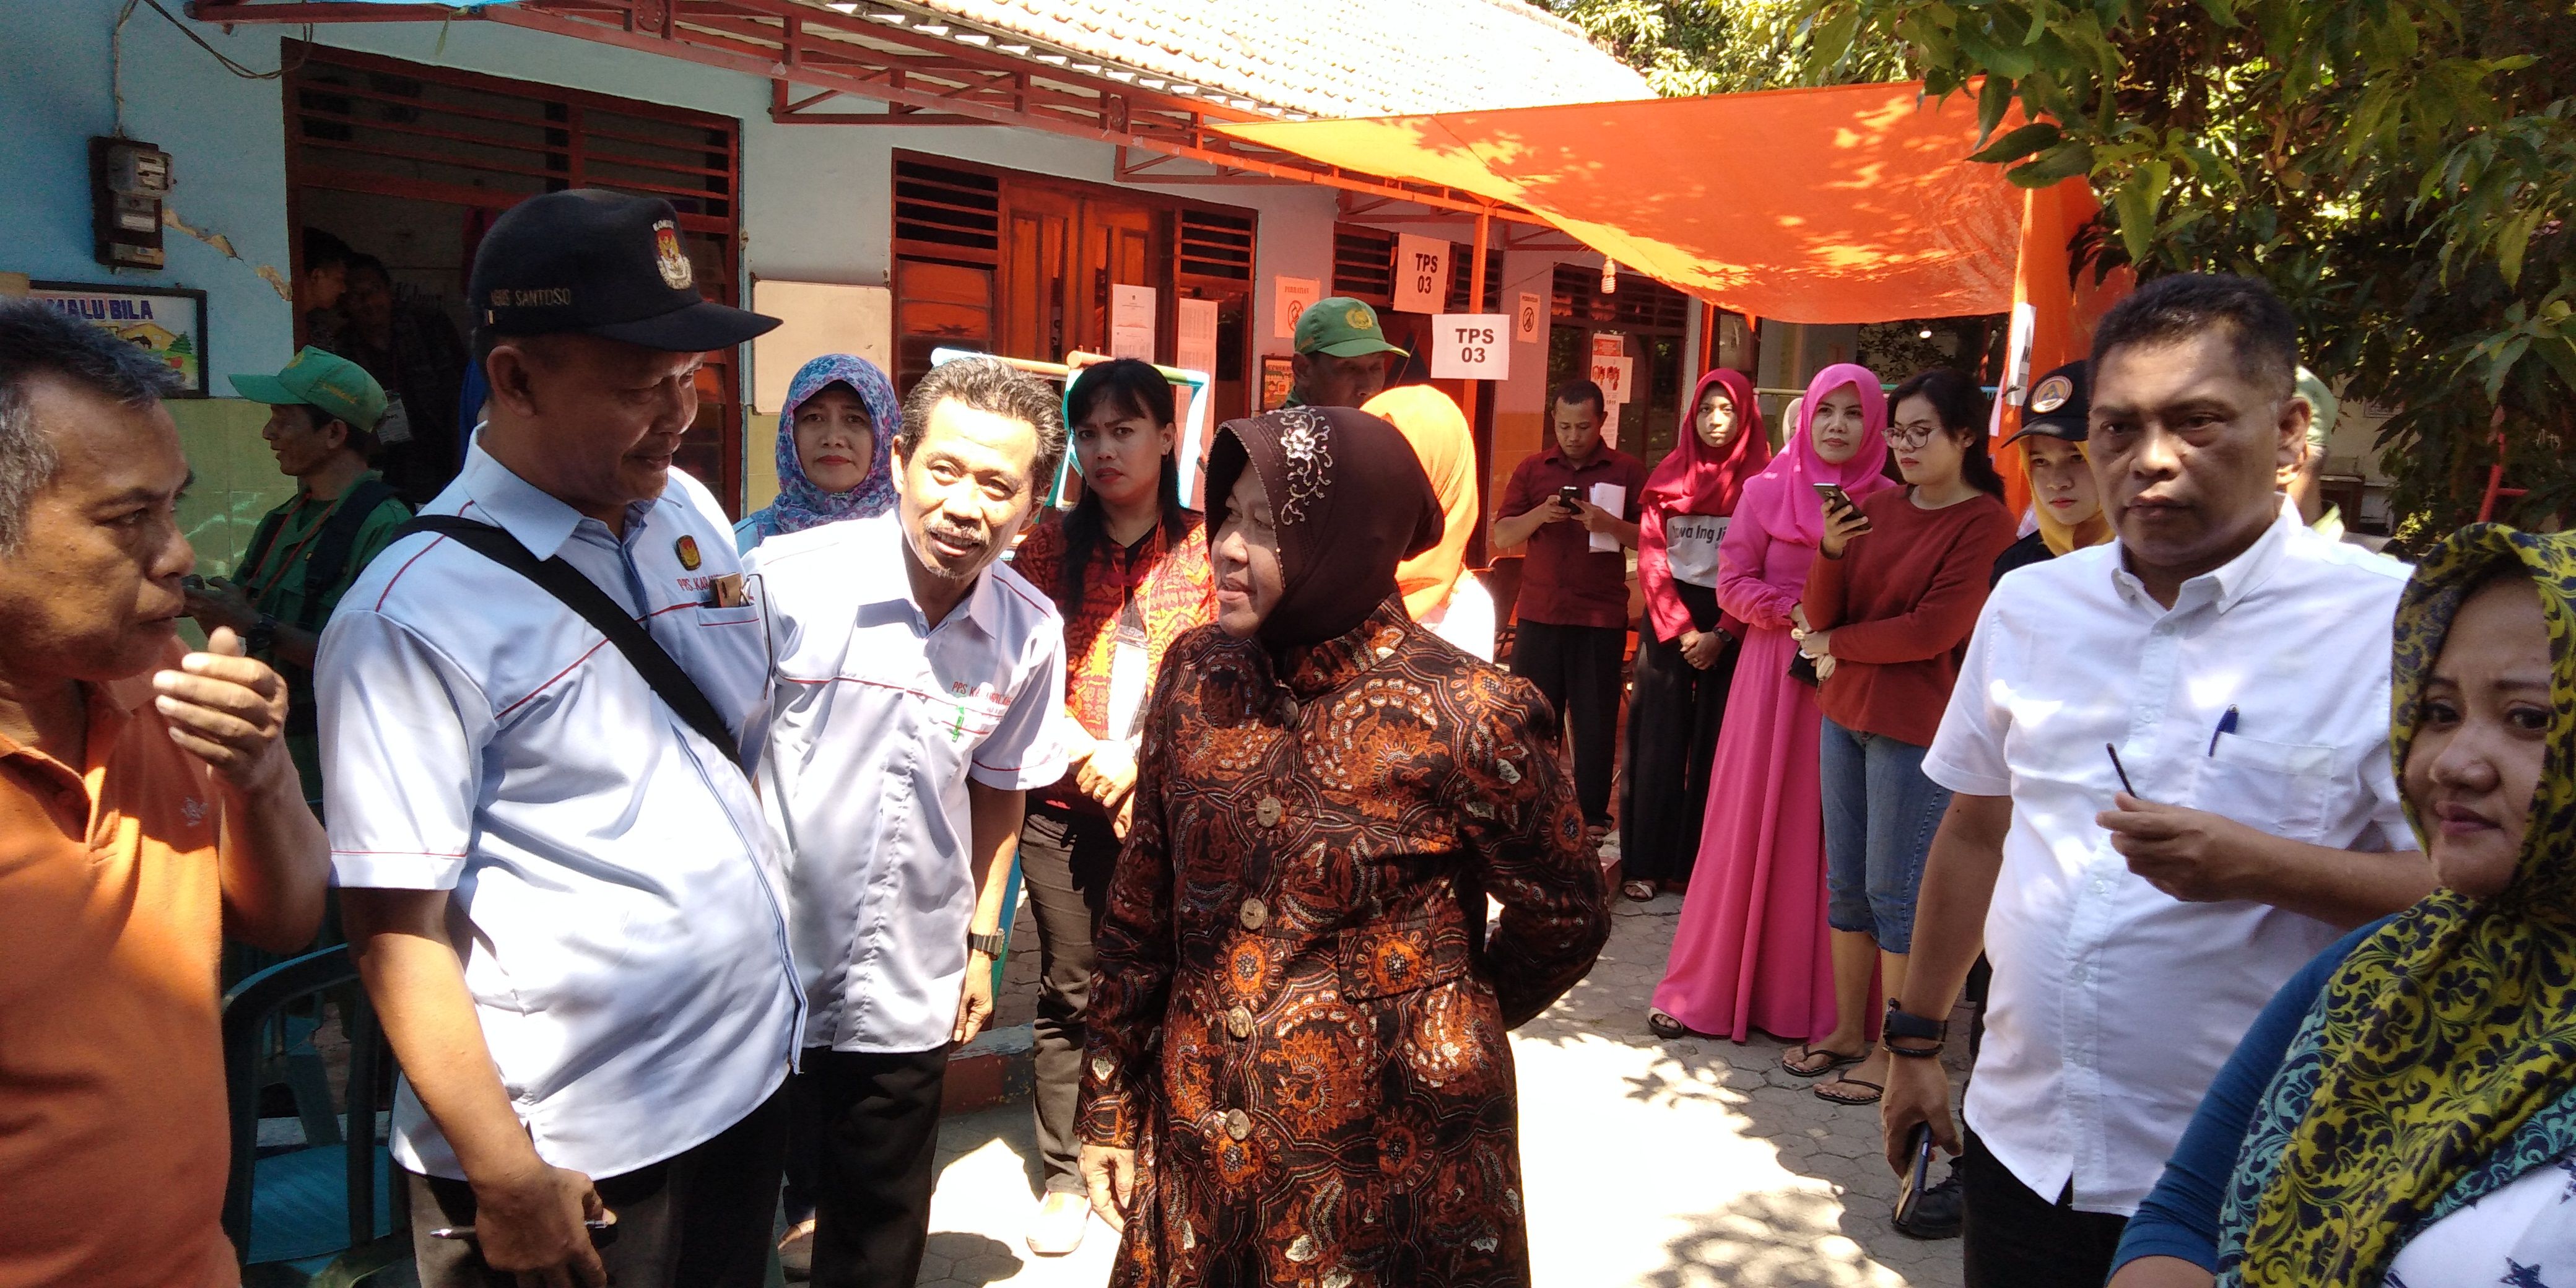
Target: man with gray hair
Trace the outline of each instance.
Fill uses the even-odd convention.
[[[908,397],[892,457],[899,499],[894,513],[771,538],[748,557],[774,638],[772,719],[760,771],[764,809],[788,851],[795,954],[809,1006],[794,1112],[813,1126],[791,1142],[790,1176],[811,1167],[816,1198],[812,1282],[832,1288],[913,1283],[926,1242],[938,1113],[948,1052],[990,1019],[1009,857],[1016,846],[1026,789],[1054,783],[1063,773],[1064,628],[1049,598],[997,560],[1029,518],[1065,447],[1057,393],[998,359],[970,359],[934,368]]]
[[[186,651],[175,629],[194,556],[174,510],[191,474],[166,407],[170,372],[129,343],[40,303],[0,299],[0,1036],[0,1282],[195,1288],[236,1283],[233,1251],[219,1224],[230,1156],[216,986],[222,932],[275,952],[293,952],[312,941],[323,911],[328,850],[285,748],[286,684],[229,629],[218,629],[204,651]]]

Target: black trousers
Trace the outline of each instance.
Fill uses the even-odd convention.
[[[1036,805],[1026,816],[1018,857],[1035,916],[1042,953],[1042,975],[1033,1028],[1034,1109],[1037,1140],[1048,1192],[1087,1193],[1079,1168],[1080,1140],[1075,1119],[1081,1079],[1085,1011],[1096,966],[1094,939],[1121,844],[1104,815]]]
[[[1650,625],[1640,631],[1628,717],[1625,771],[1619,783],[1622,879],[1687,882],[1693,870],[1701,834],[1715,748],[1740,646],[1729,639],[1715,665],[1705,670],[1690,665],[1678,644],[1661,641]]]
[[[806,1049],[797,1079],[806,1083],[820,1122],[816,1222],[811,1281],[818,1288],[882,1288],[912,1284],[917,1278],[927,1239],[940,1104],[949,1048],[888,1054]]]
[[[2107,1278],[2127,1217],[2077,1211],[2070,1206],[2071,1189],[2052,1203],[2024,1185],[1989,1154],[1976,1134],[1963,1128],[1963,1152],[1960,1164],[1964,1202],[1963,1255],[1965,1288],[2099,1288]]]
[[[784,1092],[717,1136],[669,1159],[617,1176],[593,1179],[594,1186],[616,1220],[599,1238],[599,1251],[611,1281],[620,1288],[761,1288],[765,1281],[787,1124]],[[433,1229],[474,1224],[477,1203],[467,1182],[409,1174],[410,1213],[419,1279],[424,1288],[515,1288],[517,1278],[486,1269],[473,1242],[430,1238]]]
[[[1548,700],[1565,726],[1572,751],[1578,799],[1587,823],[1607,826],[1615,762],[1620,698],[1620,672],[1625,650],[1626,628],[1560,625],[1522,620],[1517,627],[1511,665],[1512,673],[1530,680]]]

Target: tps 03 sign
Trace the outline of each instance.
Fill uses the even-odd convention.
[[[1399,234],[1396,240],[1391,309],[1399,312],[1435,314],[1446,301],[1450,279],[1449,263],[1450,243],[1444,240],[1410,234]]]
[[[1440,314],[1433,317],[1431,358],[1432,376],[1437,379],[1469,379],[1496,380],[1508,379],[1512,318],[1504,314]]]

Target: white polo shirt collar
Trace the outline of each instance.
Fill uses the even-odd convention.
[[[2301,527],[2292,516],[2277,515],[2254,544],[2219,568],[2184,581],[2170,610],[2157,602],[2127,563],[2125,543],[2115,542],[2110,548],[2118,553],[2107,564],[2116,593],[2125,601],[2157,615],[2189,612],[2206,606],[2224,614],[2265,581],[2282,558],[2289,532]]]

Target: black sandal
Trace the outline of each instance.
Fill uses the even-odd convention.
[[[1799,1059],[1821,1054],[1829,1057],[1829,1062],[1821,1066],[1807,1067],[1792,1063],[1793,1052],[1784,1050],[1777,1062],[1783,1070],[1801,1078],[1817,1078],[1860,1063],[1866,1058],[1866,1052],[1847,1055],[1801,1042],[1794,1050]]]
[[[1813,1087],[1812,1091],[1818,1098],[1834,1104],[1857,1107],[1873,1105],[1879,1102],[1885,1089],[1882,1085],[1862,1080],[1843,1077]],[[1830,1089],[1838,1084],[1867,1089],[1868,1093],[1865,1098],[1858,1098],[1829,1094]]]
[[[1693,1036],[1693,1032],[1673,1017],[1659,1010],[1650,1009],[1646,1025],[1654,1035],[1665,1040],[1673,1040]]]

